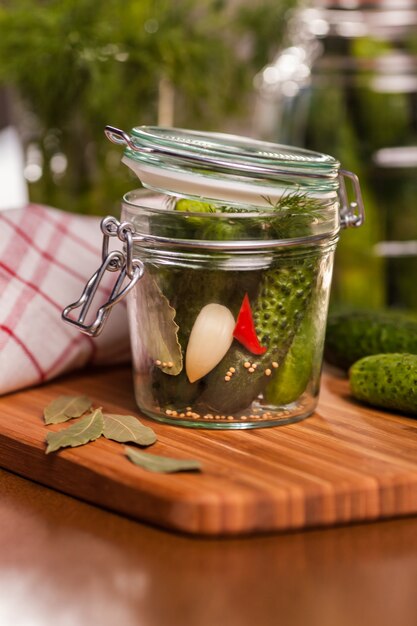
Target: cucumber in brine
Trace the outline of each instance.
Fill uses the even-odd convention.
[[[272,369],[272,377],[265,389],[264,396],[264,400],[269,404],[277,406],[288,404],[297,400],[303,393],[306,389],[312,374],[315,356],[316,336],[314,325],[309,315],[305,315],[303,320],[292,342],[289,350],[281,365],[276,369]]]
[[[266,387],[275,364],[282,365],[306,313],[316,285],[319,265],[316,257],[301,257],[264,272],[258,295],[253,306],[255,327],[260,343],[268,348],[263,355],[255,356],[235,342],[219,365],[205,378],[205,388],[199,400],[212,411],[223,413],[231,413],[248,408]],[[225,380],[225,375],[232,367],[235,371],[229,382]]]

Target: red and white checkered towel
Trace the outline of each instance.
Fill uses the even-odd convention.
[[[101,232],[99,226],[99,219],[67,213],[47,207],[31,204],[25,208],[0,212],[0,395],[25,387],[39,384],[70,370],[92,364],[106,364],[128,361],[130,356],[127,316],[124,302],[115,307],[102,334],[96,339],[92,339],[62,321],[61,312],[64,307],[78,299],[87,280],[99,266],[101,258]],[[103,301],[106,295],[104,288],[100,288]]]

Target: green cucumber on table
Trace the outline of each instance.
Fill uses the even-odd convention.
[[[352,365],[349,371],[350,384],[352,393],[355,398],[370,405],[407,413],[417,416],[417,354],[389,353],[364,357]]]
[[[327,362],[340,368],[346,370],[354,363],[361,358],[375,354],[390,353],[406,353],[417,354],[417,317],[398,311],[391,310],[373,311],[357,310],[329,315],[326,332],[325,349],[325,358]]]

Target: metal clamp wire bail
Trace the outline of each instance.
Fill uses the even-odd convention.
[[[340,219],[341,227],[345,228],[361,226],[364,222],[365,218],[365,212],[363,200],[358,176],[352,172],[342,169],[341,168],[339,177],[340,181],[340,188],[339,193],[341,200]],[[351,202],[349,199],[345,179],[348,178],[351,182],[353,189],[355,200]]]
[[[133,240],[134,226],[128,222],[120,222],[112,216],[107,216],[101,222],[100,227],[103,234],[102,253],[102,263],[98,269],[88,281],[79,299],[66,307],[62,313],[63,321],[75,326],[82,332],[92,337],[98,336],[101,332],[113,306],[122,300],[143,276],[145,268],[141,260],[133,256]],[[106,271],[119,273],[108,299],[103,305],[98,308],[95,319],[90,325],[84,322],[92,304],[98,288]],[[116,237],[125,244],[125,251],[117,250],[109,251],[109,243],[110,237]],[[77,319],[70,318],[71,311],[81,309]],[[130,280],[123,288],[126,277]]]

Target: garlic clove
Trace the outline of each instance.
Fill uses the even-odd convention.
[[[232,344],[235,321],[231,311],[226,307],[222,305],[214,303],[210,303],[202,308],[195,321],[191,331],[187,348],[185,362],[188,379],[192,383],[201,378],[212,370],[223,358]]]

